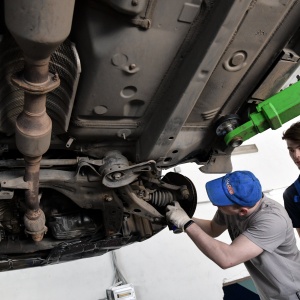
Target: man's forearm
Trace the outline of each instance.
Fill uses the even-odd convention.
[[[185,231],[195,244],[201,251],[204,254],[213,261],[219,266],[224,269],[229,268],[249,260],[257,256],[263,252],[263,249],[255,244],[245,236],[243,235],[238,236],[230,245],[214,239],[206,233],[196,224],[192,224]]]
[[[221,235],[227,228],[227,226],[218,225],[217,223],[212,220],[208,220],[193,218],[194,222],[207,234],[212,237],[217,237]]]
[[[195,223],[207,234],[212,237],[215,237],[213,231],[212,233],[211,220],[206,220],[202,219],[192,218]]]
[[[210,236],[210,226],[208,225],[209,221],[208,220],[202,220],[193,218],[196,224],[193,224],[187,228],[186,232],[195,244],[201,251],[204,254],[222,268],[225,269],[233,266],[234,264],[230,262],[231,258],[227,254],[230,246],[222,242],[216,240]],[[208,221],[204,223],[203,221]]]

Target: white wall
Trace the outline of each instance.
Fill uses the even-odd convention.
[[[160,233],[145,242],[133,244],[116,251],[119,267],[128,282],[134,285],[138,300],[169,299],[176,300],[195,299],[216,300],[223,299],[223,293],[222,286],[224,282],[229,282],[249,275],[243,265],[226,270],[222,270],[202,254],[185,234],[174,234],[166,228]],[[102,256],[68,263],[38,268],[0,273],[0,284],[1,300],[61,300],[65,299],[80,300],[96,300],[105,297],[105,290],[111,285],[114,275],[110,253]],[[292,183],[298,175],[299,171],[289,158],[285,143],[281,138],[282,132],[297,120],[293,120],[276,131],[269,130],[249,140],[245,144],[256,144],[260,152],[244,155],[233,155],[233,170],[249,170],[255,173],[260,180],[264,190],[275,190],[271,193],[275,199],[282,203],[282,192],[279,188],[285,187]],[[204,182],[223,175],[209,175],[201,173],[195,164],[186,164],[181,166],[181,173],[191,178],[196,186],[199,202],[195,216],[208,219],[212,217],[216,209],[208,201],[204,188]],[[223,241],[230,243],[228,234],[224,233],[219,239]]]

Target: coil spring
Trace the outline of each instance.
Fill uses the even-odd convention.
[[[150,202],[158,206],[165,206],[172,202],[176,200],[176,198],[174,194],[173,194],[169,191],[155,191],[155,192],[150,194]]]

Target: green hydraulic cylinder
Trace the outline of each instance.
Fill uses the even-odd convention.
[[[285,123],[300,115],[300,80],[298,82],[283,90],[259,104],[256,107],[257,112],[254,112],[249,115],[249,121],[231,131],[225,135],[224,140],[226,144],[235,147],[259,133],[260,133],[270,128],[274,130],[278,129]]]

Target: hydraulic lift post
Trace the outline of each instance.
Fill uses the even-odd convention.
[[[298,82],[283,90],[259,104],[256,107],[257,112],[251,113],[249,116],[250,120],[242,125],[237,127],[225,135],[224,140],[226,144],[235,147],[241,145],[241,143],[249,139],[255,135],[271,128],[275,130],[279,128],[285,123],[300,115],[300,80]]]

